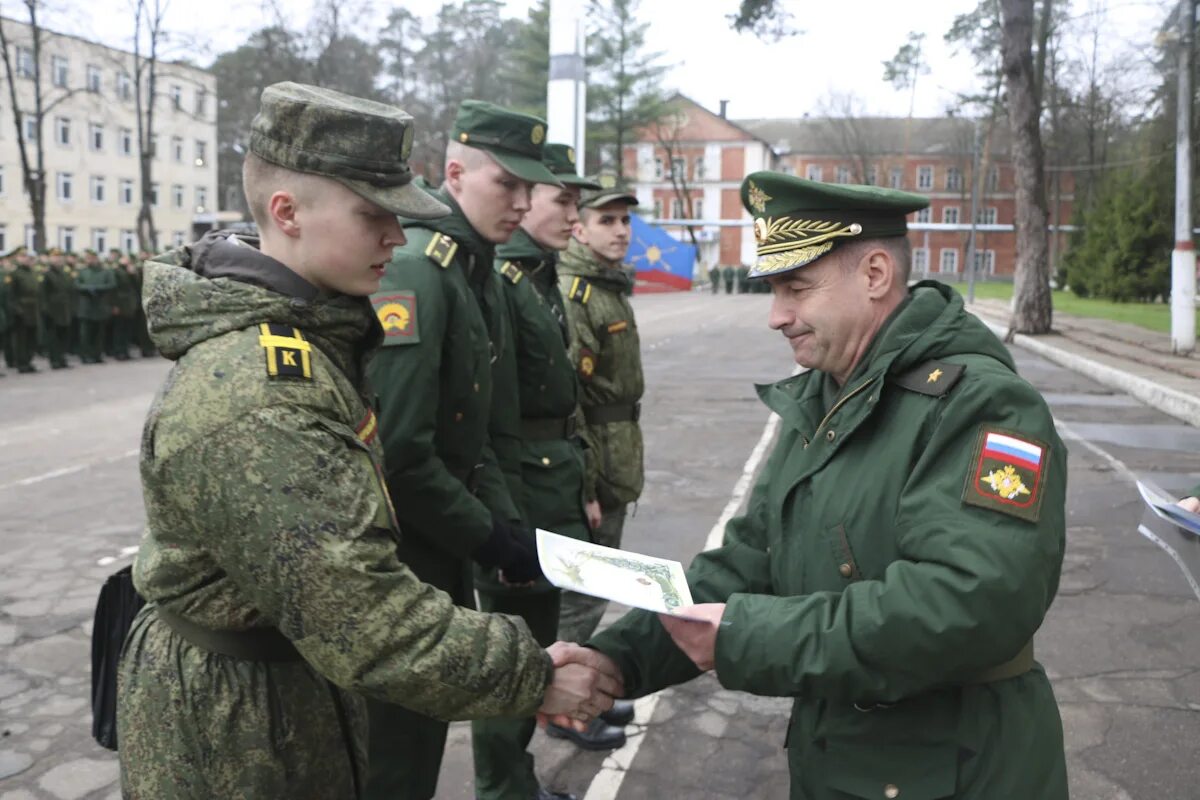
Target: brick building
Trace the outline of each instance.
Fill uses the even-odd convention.
[[[645,133],[623,153],[625,173],[632,180],[643,206],[656,219],[694,219],[728,224],[697,226],[701,265],[749,263],[754,259],[754,241],[737,191],[744,175],[759,169],[772,169],[816,180],[883,185],[929,195],[931,207],[910,217],[914,272],[961,278],[965,265],[971,204],[974,121],[950,117],[926,119],[880,118],[727,119],[678,94],[673,99],[677,113],[663,128]],[[979,205],[976,255],[979,275],[1011,276],[1014,270],[1014,232],[989,229],[985,226],[1014,223],[1014,188],[1007,127],[1001,120],[984,140],[984,181]],[[1052,225],[1070,222],[1075,184],[1072,173],[1051,168],[1046,172]],[[1061,232],[1051,246],[1053,260],[1065,249],[1067,235]],[[687,237],[683,227],[667,226],[674,236]]]

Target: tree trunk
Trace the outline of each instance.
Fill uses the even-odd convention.
[[[1036,94],[1032,54],[1033,0],[1001,0],[1002,29],[1002,70],[1008,97],[1008,115],[1011,128],[1015,184],[1016,269],[1014,281],[1013,315],[1009,332],[1044,333],[1050,331],[1052,319],[1052,300],[1049,283],[1047,215],[1044,179],[1044,160],[1039,127],[1039,106]]]

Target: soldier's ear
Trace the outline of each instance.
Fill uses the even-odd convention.
[[[286,235],[292,237],[297,237],[300,232],[300,226],[297,218],[298,204],[296,198],[291,192],[280,190],[273,193],[267,202],[268,217],[272,225]]]

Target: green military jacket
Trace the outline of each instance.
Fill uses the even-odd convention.
[[[136,620],[123,656],[119,700],[122,760],[153,787],[174,780],[183,797],[232,796],[247,773],[263,797],[354,798],[364,779],[367,725],[361,693],[444,719],[529,714],[538,706],[549,676],[549,659],[519,619],[469,612],[418,579],[396,556],[397,526],[384,485],[377,419],[364,392],[364,363],[381,336],[367,300],[324,295],[252,247],[224,243],[224,234],[211,234],[199,243],[147,263],[146,307],[156,346],[176,364],[150,410],[142,440],[141,469],[148,524],[134,566],[135,585],[151,604]],[[206,629],[244,631],[274,626],[293,642],[303,662],[243,661],[201,650],[183,640],[156,617],[159,605]],[[133,784],[125,796],[152,796]]]
[[[118,315],[129,320],[135,315],[139,304],[139,288],[136,278],[123,266],[118,264],[111,269],[114,279],[115,287],[111,295],[112,305]]]
[[[723,686],[757,695],[795,697],[787,741],[794,799],[814,800],[887,797],[1066,800],[1067,786],[1060,717],[1047,676],[1039,664],[1023,670],[1020,654],[1033,637],[1057,591],[1065,542],[1066,451],[1043,399],[1016,372],[1008,352],[947,286],[919,283],[843,388],[821,372],[808,372],[758,390],[766,405],[782,417],[779,439],[751,495],[746,513],[728,524],[723,546],[699,555],[687,571],[694,601],[727,603],[716,644],[716,674]],[[635,696],[695,677],[697,669],[670,641],[653,615],[635,612],[590,642],[617,659]]]
[[[8,276],[8,299],[9,311],[14,324],[22,324],[28,326],[36,326],[40,312],[41,276],[29,266],[18,265]]]
[[[57,267],[49,266],[41,276],[41,311],[51,324],[58,326],[66,326],[71,323],[75,298],[74,280],[65,267]]]
[[[507,404],[519,408],[520,441],[515,472],[519,478],[514,496],[523,518],[531,525],[586,540],[584,449],[582,439],[574,434],[579,400],[578,374],[568,355],[568,335],[564,305],[557,278],[557,253],[543,249],[520,228],[509,242],[497,248],[496,268],[503,288],[512,330],[512,358],[508,361],[511,378],[497,381],[497,387],[512,385],[516,391]]]
[[[396,249],[380,289],[371,300],[385,333],[383,347],[370,364],[369,377],[377,398],[389,489],[394,497],[404,536],[398,555],[424,580],[447,591],[461,604],[473,604],[472,553],[489,538],[493,517],[508,521],[520,519],[489,440],[493,377],[492,363],[506,339],[503,329],[488,326],[504,320],[496,310],[504,302],[492,266],[494,249],[475,232],[450,197],[434,193],[455,210],[450,216],[432,221],[406,222],[407,245]]]
[[[627,294],[631,283],[618,264],[603,264],[588,248],[573,239],[559,262],[559,287],[566,301],[565,309],[570,335],[570,357],[577,370],[582,391],[581,404],[586,423],[581,432],[593,455],[595,473],[588,480],[603,508],[610,509],[637,501],[644,485],[643,440],[637,417],[644,386],[638,329]]]
[[[115,273],[110,269],[96,264],[84,266],[76,275],[76,287],[79,293],[78,318],[91,321],[101,321],[109,319],[112,315],[112,293],[117,287]]]
[[[12,319],[8,304],[9,292],[9,288],[11,284],[11,274],[2,266],[0,266],[0,333],[7,332],[12,323]]]

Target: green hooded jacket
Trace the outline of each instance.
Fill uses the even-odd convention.
[[[723,546],[697,556],[687,572],[694,601],[727,603],[716,641],[716,675],[724,687],[766,696],[795,697],[787,741],[793,798],[807,800],[890,797],[1066,800],[1067,786],[1061,724],[1052,689],[1040,664],[1022,658],[1057,591],[1065,543],[1066,452],[1043,398],[1016,373],[1009,353],[947,286],[919,283],[843,388],[822,372],[810,371],[758,390],[766,405],[781,417],[780,437],[752,492],[746,513],[727,524]],[[637,696],[694,678],[697,668],[672,644],[653,614],[634,612],[590,641],[621,665],[627,690]]]
[[[156,347],[175,363],[149,414],[142,439],[141,466],[147,524],[134,566],[134,583],[150,605],[139,615],[127,639],[120,672],[118,715],[124,796],[139,798],[229,797],[346,798],[359,796],[365,774],[367,719],[361,693],[444,719],[528,715],[539,705],[550,674],[550,660],[519,619],[477,613],[455,606],[446,594],[420,582],[396,556],[398,530],[384,484],[376,418],[364,393],[364,365],[381,336],[367,300],[323,294],[244,240],[213,232],[198,243],[146,263],[145,308]],[[191,645],[158,617],[158,605],[209,631],[278,630],[294,645],[303,661],[237,660]]]
[[[567,323],[570,331],[570,357],[578,373],[582,392],[581,403],[586,422],[581,432],[592,454],[595,474],[588,477],[587,486],[595,486],[595,496],[606,510],[634,502],[639,498],[644,484],[643,449],[642,433],[636,417],[609,421],[595,418],[598,409],[635,409],[645,391],[638,332],[632,307],[627,297],[631,284],[620,265],[603,263],[586,247],[573,239],[558,263],[559,286],[565,301]]]

